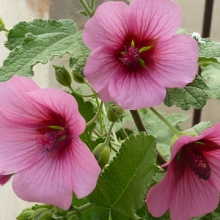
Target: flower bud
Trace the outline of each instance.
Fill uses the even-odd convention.
[[[5,25],[3,20],[0,16],[0,31],[4,30],[5,29]]]
[[[74,70],[72,72],[73,77],[75,81],[76,82],[82,84],[83,84],[87,81],[86,80],[83,76],[79,74]]]
[[[110,155],[110,150],[109,146],[104,144],[105,143],[101,143],[99,144],[94,148],[93,152],[92,152],[95,157],[97,160],[100,167],[103,168],[108,162]]]
[[[123,114],[124,110],[121,107],[114,104],[111,104],[108,109],[107,116],[110,122],[114,122],[121,121]]]
[[[25,220],[29,219],[29,217],[33,214],[34,210],[30,208],[27,208],[23,210],[19,216],[18,215],[16,219],[19,220]]]
[[[72,81],[71,77],[69,73],[65,67],[63,65],[62,67],[60,66],[53,65],[53,66],[55,70],[55,75],[57,80],[61,85],[69,87],[71,85]]]

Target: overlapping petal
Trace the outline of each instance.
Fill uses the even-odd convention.
[[[71,204],[73,190],[79,199],[88,195],[94,189],[100,170],[96,160],[87,147],[78,137],[72,138],[71,144],[66,151],[61,154],[54,152],[50,155],[47,155],[37,163],[20,172],[15,175],[13,183],[13,188],[16,194],[22,199],[33,202],[41,202],[55,205],[67,210]]]
[[[28,201],[50,203],[68,210],[72,200],[72,191],[80,198],[89,194],[94,188],[101,170],[95,158],[86,145],[80,140],[79,136],[85,129],[85,119],[79,114],[77,102],[72,96],[55,88],[41,89],[30,79],[23,77],[19,77],[15,75],[11,80],[0,84],[0,91],[4,92],[5,97],[0,96],[0,100],[4,101],[5,105],[0,107],[1,134],[0,145],[0,174],[10,174],[15,173],[13,184],[14,190],[19,197]]]
[[[132,33],[134,33],[142,39],[157,39],[162,38],[166,39],[171,37],[177,30],[181,23],[182,19],[182,12],[178,4],[172,1],[168,0],[149,0],[145,1],[141,0],[133,0],[129,6],[129,22]]]
[[[107,2],[98,7],[94,15],[86,24],[83,34],[83,38],[84,42],[92,51],[88,59],[84,70],[84,74],[88,81],[98,93],[101,100],[106,101],[113,101],[122,107],[131,110],[146,107],[151,107],[159,104],[165,99],[165,88],[184,87],[187,83],[192,82],[196,74],[198,55],[198,46],[196,41],[188,36],[176,35],[175,34],[182,20],[182,13],[180,8],[177,4],[170,0],[133,0],[129,5],[119,2]],[[149,48],[145,51],[140,52],[144,48]],[[140,80],[144,80],[141,84]]]
[[[149,210],[153,216],[158,217],[162,215],[169,209],[171,218],[173,220],[188,220],[196,216],[203,215],[214,210],[218,205],[219,201],[220,181],[220,166],[219,162],[220,158],[220,147],[219,143],[220,127],[220,123],[207,129],[198,136],[182,136],[177,139],[172,148],[171,159],[168,165],[168,171],[163,179],[149,190],[146,201]],[[207,179],[200,177],[196,170],[193,170],[190,166],[188,159],[192,155],[189,155],[184,159],[178,159],[177,153],[180,158],[183,156],[183,151],[185,147],[192,148],[192,151],[199,152],[199,155],[203,155],[207,162],[210,169],[210,175]],[[194,145],[194,143],[203,143],[200,145]]]
[[[86,45],[92,50],[100,46],[105,46],[116,47],[121,46],[121,42],[122,42],[126,34],[129,30],[128,29],[128,6],[123,2],[105,2],[97,8],[95,15],[86,23],[83,34],[83,39]]]

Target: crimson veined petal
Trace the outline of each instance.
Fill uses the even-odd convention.
[[[13,183],[13,189],[18,196],[24,200],[34,202],[40,202],[52,204],[60,207],[64,209],[68,209],[72,201],[72,191],[80,198],[87,196],[95,187],[100,170],[96,160],[87,147],[78,137],[77,137],[72,140],[70,145],[66,148],[65,152],[61,152],[55,151],[45,157],[37,163],[20,172],[15,175]]]
[[[129,23],[131,28],[134,33],[142,38],[152,38],[154,39],[163,38],[165,39],[171,37],[177,30],[181,23],[182,19],[182,12],[178,4],[170,0],[149,0],[145,1],[141,0],[133,0],[129,7],[130,11],[129,16]]]
[[[73,191],[80,198],[89,194],[94,188],[100,172],[100,168],[95,158],[86,145],[79,139],[79,135],[85,130],[85,119],[79,114],[77,102],[71,95],[55,88],[41,89],[30,79],[23,77],[14,76],[11,80],[0,84],[0,90],[5,92],[7,99],[0,95],[0,99],[4,99],[5,107],[0,107],[0,117],[2,138],[0,140],[0,174],[15,174],[13,184],[16,194],[20,197],[28,201],[51,203],[67,210],[70,205]],[[25,86],[19,89],[19,84]],[[7,107],[12,108],[7,112]],[[13,86],[17,89],[16,91]]]
[[[219,201],[220,179],[220,166],[219,162],[220,158],[220,145],[218,141],[220,132],[220,123],[207,129],[198,136],[180,136],[174,144],[172,148],[171,159],[168,166],[168,170],[165,176],[160,183],[158,183],[149,190],[146,201],[152,215],[157,217],[162,215],[168,208],[170,211],[171,220],[180,220],[190,219],[193,217],[205,214],[214,210],[218,205]],[[166,205],[161,203],[156,204],[158,196],[161,201],[167,201]]]
[[[192,38],[185,36],[175,36],[175,32],[180,24],[182,18],[181,9],[177,4],[170,0],[133,0],[129,5],[119,2],[107,2],[98,7],[94,15],[86,24],[83,34],[83,38],[84,42],[92,51],[88,58],[84,71],[84,75],[88,81],[98,93],[101,100],[106,101],[114,101],[119,105],[129,110],[154,106],[160,104],[165,99],[165,88],[183,87],[195,78],[198,58],[198,46],[196,41]],[[145,79],[143,83],[139,83],[143,79]],[[123,86],[120,92],[121,85]],[[135,100],[132,103],[131,99]]]

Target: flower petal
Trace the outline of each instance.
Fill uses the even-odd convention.
[[[150,189],[147,194],[146,202],[148,207],[149,212],[155,217],[159,217],[163,215],[169,208],[170,202],[170,198],[172,194],[173,188],[173,181],[174,177],[172,173],[173,172],[167,172],[164,177],[163,180],[152,187]],[[170,166],[169,169],[171,169]]]
[[[11,177],[11,175],[0,175],[0,185],[4,185]]]
[[[196,41],[192,38],[188,36],[182,35],[176,35],[167,40],[159,41],[156,45],[155,51],[153,57],[151,57],[154,61],[153,70],[151,74],[158,83],[163,86],[171,88],[176,87],[184,87],[188,83],[192,82],[194,80],[197,70],[198,50],[198,46]]]
[[[32,115],[32,112],[36,112],[26,96],[26,92],[32,91],[34,90],[38,90],[39,88],[31,79],[23,77],[19,77],[15,74],[11,79],[7,81],[0,84],[0,102],[5,104],[0,106],[0,115],[1,121],[10,121],[17,122],[15,121],[28,125],[27,121],[28,122],[32,121],[36,116]]]
[[[116,102],[119,106],[125,109],[130,110],[135,110],[139,108],[145,108],[155,106],[159,104],[164,100],[166,93],[166,89],[157,84],[158,83],[152,80],[150,75],[146,74],[140,74],[132,72],[128,74],[125,72],[118,72],[115,76],[109,83],[109,93],[115,103]]]
[[[17,124],[9,126],[2,123],[1,126],[0,150],[0,174],[4,174],[3,175],[15,173],[24,169],[32,165],[41,159],[43,155],[40,153],[41,149],[37,146],[35,138],[36,136],[36,132],[29,128],[21,128],[16,126]]]
[[[70,95],[66,93],[65,92],[55,88],[47,88],[45,89],[41,89],[30,92],[27,95],[30,99],[33,105],[37,109],[43,113],[47,113],[45,117],[50,115],[53,112],[63,117],[63,119],[68,125],[69,130],[75,135],[79,135],[82,134],[85,129],[85,120],[80,114],[78,110],[78,105],[75,99]]]
[[[113,53],[112,49],[108,47],[99,47],[91,52],[90,56],[88,57],[86,65],[84,70],[84,74],[89,83],[93,86],[94,90],[99,93],[100,96],[103,101],[112,101],[108,95],[107,96],[102,94],[103,93],[107,93],[107,91],[105,91],[108,87],[109,82],[111,78],[115,76],[116,72],[116,70],[120,68],[121,70],[121,63],[116,62]]]
[[[100,46],[104,45],[114,47],[118,47],[123,40],[128,30],[127,14],[128,6],[123,2],[105,2],[98,7],[94,15],[86,24],[83,33],[83,40],[87,47],[94,49]]]
[[[79,199],[89,194],[95,188],[99,173],[100,173],[100,169],[94,157],[85,144],[77,137],[76,137],[66,151],[62,152],[64,154],[59,154],[55,151],[44,156],[44,158],[34,165],[18,173],[16,173],[13,182],[13,188],[16,194],[22,199],[33,202],[49,203],[58,206],[63,209],[68,209],[71,204],[72,198],[72,191],[74,191]]]
[[[189,167],[185,167],[185,172],[181,175],[181,179],[176,183],[176,187],[173,188],[172,197],[170,205],[170,215],[172,220],[183,220],[190,219],[196,216],[203,215],[212,211],[218,206],[219,200],[219,195],[217,190],[213,188],[207,180],[200,179],[197,175],[192,172]]]
[[[133,33],[134,33],[142,39],[158,39],[162,37],[167,38],[171,37],[177,30],[181,23],[182,19],[182,13],[180,8],[178,4],[172,1],[168,0],[133,0],[129,6],[130,11],[129,18],[129,23]]]

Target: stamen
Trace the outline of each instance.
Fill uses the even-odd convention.
[[[65,133],[65,131],[56,130],[48,132],[42,137],[36,139],[38,146],[42,148],[42,152],[43,154],[47,154],[53,151],[58,148],[61,143],[67,136]]]
[[[121,51],[122,57],[118,58],[122,61],[123,64],[128,65],[134,65],[138,63],[139,63],[140,54],[137,48],[130,46],[132,47],[129,47],[125,46],[125,50],[126,51],[122,52]]]

